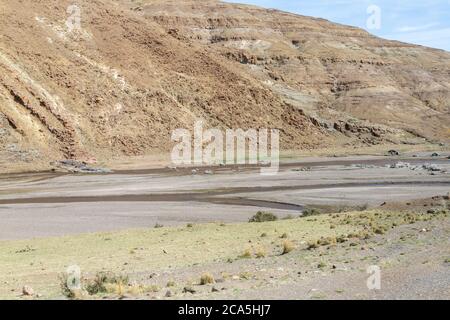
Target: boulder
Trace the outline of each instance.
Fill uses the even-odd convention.
[[[398,151],[394,150],[389,150],[388,153],[388,155],[393,156],[399,156],[400,154]]]

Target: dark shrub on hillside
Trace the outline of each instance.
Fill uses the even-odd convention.
[[[250,218],[249,222],[265,222],[274,221],[278,220],[278,217],[272,213],[259,211],[258,213],[251,218]]]

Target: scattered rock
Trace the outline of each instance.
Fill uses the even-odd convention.
[[[34,295],[34,291],[33,288],[30,287],[26,285],[22,289],[22,294],[25,296],[32,296]]]
[[[165,297],[172,297],[173,295],[173,293],[169,290],[168,290],[165,295]]]
[[[437,173],[441,172],[442,173],[446,172],[446,171],[435,164],[431,164],[427,163],[422,165],[415,166],[405,162],[397,162],[397,163],[385,166],[392,169],[400,169],[407,168],[414,171],[424,170],[429,172],[432,173]]]
[[[433,157],[438,157],[441,156],[437,153],[434,153],[430,156]]]
[[[425,170],[433,172],[443,172],[443,170],[436,165],[434,164],[425,164],[421,167]]]
[[[372,169],[377,167],[373,165],[359,164],[355,164],[350,166],[353,168],[364,169]]]
[[[313,170],[309,167],[304,167],[300,168],[292,169],[293,172],[305,172]]]
[[[183,293],[188,293],[195,294],[196,292],[196,290],[190,286],[186,286],[185,288],[184,286]]]
[[[216,287],[212,287],[211,293],[212,292],[219,292],[219,291]]]
[[[85,162],[83,162],[75,160],[62,160],[60,161],[52,162],[51,165],[56,167],[62,170],[74,173],[79,173],[100,174],[110,173],[113,172],[109,169],[103,168],[95,168],[90,166]]]
[[[400,154],[398,151],[394,150],[389,150],[388,153],[390,156],[399,156]]]
[[[411,168],[411,165],[409,163],[403,162],[398,162],[389,166],[391,167],[389,168],[396,169],[407,168]]]

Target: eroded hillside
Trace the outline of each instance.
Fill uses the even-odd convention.
[[[201,117],[209,126],[240,128],[281,128],[281,148],[300,150],[343,145],[362,146],[383,143],[417,143],[425,141],[449,142],[450,104],[450,54],[442,51],[378,39],[361,30],[307,17],[254,7],[210,1],[144,1],[110,0],[78,1],[81,12],[81,29],[70,30],[66,24],[70,14],[66,9],[74,3],[65,0],[9,1],[1,0],[0,9],[0,171],[6,171],[15,164],[23,163],[26,168],[44,166],[53,160],[72,158],[81,160],[106,162],[113,157],[124,155],[140,155],[169,151],[171,147],[171,131],[177,128],[191,128],[194,121]]]

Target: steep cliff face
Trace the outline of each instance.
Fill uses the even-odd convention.
[[[358,146],[385,142],[408,143],[426,140],[449,141],[450,56],[447,52],[378,39],[359,29],[333,24],[329,22],[256,7],[221,3],[216,1],[144,1],[110,0],[80,1],[81,29],[70,29],[66,23],[75,12],[66,9],[73,3],[65,0],[7,1],[0,2],[0,163],[3,170],[13,162],[26,162],[30,168],[36,163],[66,158],[106,161],[114,156],[146,154],[169,151],[171,147],[171,131],[177,128],[191,128],[194,121],[200,117],[210,126],[240,128],[281,128],[281,148],[286,149],[309,149],[347,144]]]

